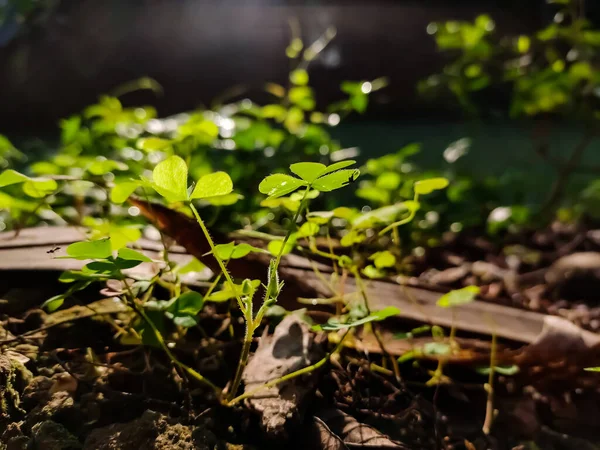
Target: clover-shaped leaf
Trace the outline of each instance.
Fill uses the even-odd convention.
[[[276,174],[268,176],[260,183],[259,188],[260,192],[274,198],[280,197],[289,194],[302,187],[308,186],[320,191],[327,192],[340,188],[356,180],[360,172],[358,169],[352,169],[342,170],[346,167],[355,163],[355,161],[348,160],[339,162],[328,166],[319,163],[309,162],[291,164],[290,169],[294,174],[298,175],[300,179],[284,174]]]
[[[445,178],[441,177],[417,181],[414,186],[415,193],[421,195],[428,194],[436,190],[440,190],[445,188],[449,185],[449,181]]]

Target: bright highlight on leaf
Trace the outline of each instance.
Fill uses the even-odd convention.
[[[284,174],[276,174],[268,176],[260,183],[259,188],[260,192],[274,198],[280,197],[289,194],[302,187],[307,186],[323,192],[327,192],[338,189],[356,180],[361,172],[357,169],[343,169],[355,163],[354,160],[343,161],[327,166],[319,163],[309,162],[296,163],[291,165],[290,169],[294,174],[298,175],[300,179]]]
[[[216,172],[201,177],[196,184],[194,189],[189,199],[207,199],[213,197],[228,195],[233,191],[233,184],[229,175],[224,172]]]
[[[476,286],[468,286],[461,289],[451,291],[442,296],[437,302],[437,305],[441,307],[448,308],[458,306],[472,302],[479,293],[480,292],[480,288]]]
[[[172,156],[156,165],[153,171],[153,178],[152,185],[157,192],[166,199],[171,202],[184,201],[188,200],[187,183],[188,170],[185,161],[181,158],[177,156]]]
[[[449,181],[446,178],[441,177],[437,178],[433,178],[424,180],[416,181],[414,187],[415,193],[421,195],[428,194],[436,190],[440,190],[445,188],[449,185]]]

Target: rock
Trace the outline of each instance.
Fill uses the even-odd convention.
[[[82,449],[82,445],[75,436],[74,436],[62,425],[52,421],[47,420],[36,424],[32,427],[31,434],[31,439],[28,446],[28,449],[45,450],[75,450]]]
[[[273,380],[308,366],[322,358],[322,352],[320,348],[314,341],[314,336],[309,330],[308,326],[296,315],[288,315],[276,328],[272,336],[263,336],[257,350],[250,360],[243,374],[246,393],[261,386],[268,381]],[[248,399],[247,404],[260,414],[262,427],[268,436],[274,438],[286,438],[289,427],[302,417],[300,413],[315,385],[317,379],[313,373],[293,379],[257,393],[257,398]]]
[[[212,450],[220,447],[217,438],[209,431],[203,428],[193,430],[192,427],[176,423],[165,416],[152,411],[146,411],[140,418],[126,423],[119,423],[96,429],[89,434],[84,445],[84,449],[89,450]]]
[[[47,402],[41,403],[28,413],[24,425],[25,429],[32,429],[37,423],[50,420],[57,422],[66,426],[72,430],[76,429],[80,426],[82,421],[80,407],[76,406],[73,397],[66,391],[61,391],[51,394]]]
[[[19,418],[23,415],[24,411],[21,405],[21,397],[26,385],[28,384],[32,377],[31,373],[18,359],[12,358],[7,354],[0,354],[0,431],[4,431],[2,424]]]
[[[29,440],[29,438],[23,434],[23,433],[18,422],[14,422],[7,425],[5,430],[0,437],[0,443],[5,445],[5,447],[0,447],[0,448],[8,450],[26,450]]]

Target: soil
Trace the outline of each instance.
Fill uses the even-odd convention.
[[[486,364],[475,358],[445,365],[444,374],[453,382],[430,387],[427,383],[436,367],[435,359],[401,364],[398,380],[380,351],[347,348],[324,367],[301,381],[303,399],[296,411],[295,393],[283,412],[295,411],[282,433],[266,425],[259,406],[245,401],[229,409],[216,403],[214,394],[176,369],[159,349],[128,344],[115,339],[114,323],[125,313],[117,311],[85,316],[76,304],[94,306],[105,297],[92,287],[63,307],[76,315],[65,321],[38,309],[42,301],[65,287],[55,284],[56,273],[0,271],[0,302],[2,350],[0,357],[0,449],[344,449],[348,448],[421,449],[600,449],[600,385],[598,375],[583,371],[586,361],[558,360],[542,364],[524,365],[520,373],[495,376],[492,430],[484,434],[487,395],[484,385],[488,378],[474,370]],[[593,259],[600,250],[599,231],[583,226],[554,225],[548,229],[495,241],[479,236],[446,236],[444,245],[409,260],[413,271],[411,283],[439,291],[474,284],[482,286],[483,300],[512,307],[559,315],[593,332],[600,328],[599,273]],[[189,330],[185,340],[175,342],[174,350],[180,359],[212,380],[231,380],[242,344],[217,331],[223,328],[226,317],[219,308],[208,305],[200,317],[199,328]],[[284,333],[288,341],[277,365],[253,363],[265,371],[290,370],[299,363],[315,362],[309,351],[321,356],[331,346],[306,328],[296,333]],[[262,332],[271,337],[262,344],[267,357],[278,354],[276,320],[272,319]],[[562,257],[584,253],[593,258],[591,264],[570,263],[556,264]],[[410,321],[393,322],[395,334],[418,325]],[[503,340],[502,348],[518,350],[523,344]],[[242,335],[241,323],[233,322],[237,337]],[[248,386],[258,380],[245,376]],[[259,349],[258,338],[251,351]],[[474,340],[483,337],[464,335]]]

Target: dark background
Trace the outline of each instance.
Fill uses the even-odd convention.
[[[153,103],[162,116],[206,104],[233,85],[245,84],[254,99],[266,81],[284,82],[290,68],[284,52],[290,38],[289,18],[299,19],[304,40],[310,42],[318,38],[329,25],[337,27],[337,37],[310,71],[320,104],[326,104],[340,97],[339,82],[346,79],[370,79],[387,75],[391,82],[389,87],[375,96],[368,118],[452,119],[457,116],[445,108],[421,101],[414,92],[417,81],[439,69],[445,61],[436,53],[433,38],[424,31],[430,22],[453,19],[472,19],[481,13],[488,13],[495,19],[498,31],[516,33],[534,30],[552,18],[555,8],[541,0],[486,1],[396,0],[245,1],[235,0],[64,0],[48,16],[22,28],[9,22],[0,33],[0,133],[20,133],[53,128],[59,118],[78,111],[119,84],[145,76],[154,77],[164,88],[165,95],[159,99],[149,92],[129,95],[124,100],[130,103]],[[589,13],[594,16],[600,8],[598,2],[589,1]]]

